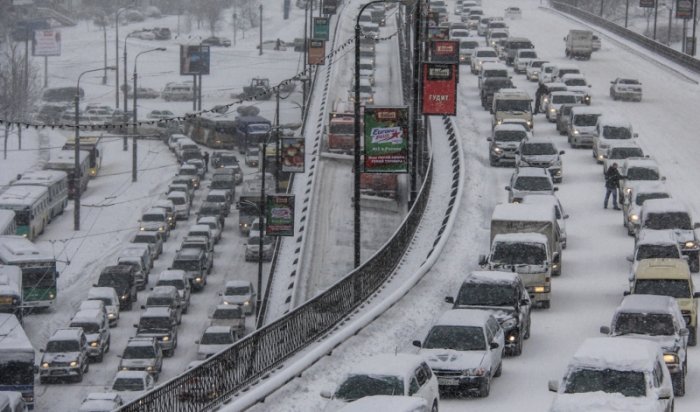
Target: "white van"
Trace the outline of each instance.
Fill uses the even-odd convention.
[[[194,95],[194,86],[192,82],[185,82],[181,83],[173,82],[169,82],[165,87],[161,93],[162,98],[167,101],[185,101],[192,100]]]

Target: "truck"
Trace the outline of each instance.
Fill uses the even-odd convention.
[[[34,404],[35,356],[35,350],[17,318],[12,314],[0,313],[0,340],[2,344],[0,348],[0,391],[9,391],[20,392],[28,407],[32,409]]]
[[[262,173],[255,173],[244,178],[242,191],[237,204],[239,211],[239,229],[241,233],[247,236],[254,220],[260,217],[260,209],[262,205],[261,193]],[[265,184],[265,194],[270,195],[275,193],[274,177],[271,173],[266,173]]]
[[[580,58],[587,60],[589,59],[593,51],[593,33],[588,30],[572,30],[569,31],[568,35],[564,37],[565,47],[565,54],[569,59]]]
[[[491,243],[489,255],[479,255],[479,265],[490,270],[498,270],[513,271],[519,273],[533,302],[544,308],[550,308],[551,277],[561,275],[561,250],[560,231],[553,208],[548,208],[541,205],[507,204],[500,204],[495,207],[492,215],[490,235]]]
[[[532,99],[529,94],[521,90],[515,89],[501,89],[493,95],[491,111],[492,115],[492,129],[508,120],[515,119],[524,121],[530,131],[534,127],[532,108]]]
[[[236,117],[235,136],[236,143],[240,154],[245,154],[247,147],[256,147],[260,144],[263,143],[270,133],[271,129],[271,121],[261,116],[255,115],[246,115]]]
[[[398,191],[398,174],[392,173],[360,173],[360,189],[361,195],[383,197],[385,198],[396,199]]]
[[[339,100],[334,104],[333,111],[330,112],[327,130],[328,143],[327,141],[328,152],[335,153],[342,153],[351,154],[354,149],[354,113],[345,100]]]
[[[10,265],[4,265],[0,264],[0,313],[6,313],[15,315],[21,323],[23,314],[22,307],[23,300],[22,296],[23,292],[22,285],[22,271],[18,266]]]

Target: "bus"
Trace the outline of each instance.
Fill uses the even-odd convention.
[[[35,239],[39,234],[43,232],[50,219],[50,205],[48,191],[47,187],[37,186],[10,186],[5,191],[0,194],[0,209],[11,210],[15,212],[15,223],[16,227],[15,234],[26,237],[30,240]]]
[[[22,277],[21,269],[16,266],[10,265],[0,265],[0,313],[5,313],[14,314],[21,323],[22,321]]]
[[[237,113],[218,114],[214,113],[204,113],[200,116],[186,118],[185,125],[185,132],[190,138],[196,142],[211,148],[233,149],[235,144],[236,120]]]
[[[13,182],[11,186],[42,186],[47,188],[49,196],[50,212],[49,220],[53,220],[54,217],[63,214],[68,201],[68,177],[67,172],[55,170],[40,170],[27,172],[20,176],[19,180]]]
[[[47,170],[57,170],[66,172],[68,176],[68,199],[73,199],[76,194],[74,173],[75,171],[75,159],[74,150],[61,150],[59,151],[52,151],[50,155],[50,159],[46,164],[44,168]],[[87,188],[90,177],[89,172],[89,153],[81,150],[79,153],[80,193],[84,193]]]
[[[5,235],[15,235],[16,233],[15,212],[11,210],[0,209],[0,236]]]
[[[80,152],[85,151],[89,153],[89,176],[92,178],[96,177],[101,167],[103,151],[103,146],[102,142],[104,135],[99,135],[97,136],[80,136]],[[68,137],[63,147],[63,150],[70,150],[74,151],[75,145],[75,137]]]
[[[34,406],[35,350],[17,318],[13,314],[0,313],[0,391],[12,391],[21,393],[26,404],[31,410]]]
[[[18,266],[22,272],[22,299],[25,312],[34,308],[51,308],[55,302],[57,295],[57,279],[59,275],[56,269],[56,260],[53,255],[43,252],[37,248],[34,243],[20,236],[0,236],[0,264]]]

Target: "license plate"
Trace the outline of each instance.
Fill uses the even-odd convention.
[[[459,385],[459,381],[458,379],[450,378],[440,378],[439,376],[438,381],[439,385],[454,386],[455,386]]]
[[[66,373],[66,371],[62,370],[53,370],[52,372],[51,370],[51,375],[55,375],[53,376],[60,375],[65,375]]]

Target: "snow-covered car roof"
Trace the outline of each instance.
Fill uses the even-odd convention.
[[[483,71],[488,70],[492,70],[497,69],[506,70],[508,69],[506,65],[502,63],[496,62],[487,62],[482,65],[482,69]]]
[[[203,223],[201,224],[210,223],[218,223],[218,218],[214,216],[203,216],[198,218],[197,223]]]
[[[575,106],[571,108],[571,113],[576,115],[577,114],[594,114],[600,116],[603,114],[602,108],[598,107],[582,106]]]
[[[144,379],[147,377],[149,373],[145,371],[127,370],[121,370],[119,371],[118,371],[114,379],[115,380],[122,378],[125,379]]]
[[[647,245],[677,245],[678,241],[673,231],[671,230],[662,230],[642,229],[639,233],[638,238],[636,244],[638,246],[642,244]]]
[[[503,284],[510,284],[518,282],[519,278],[518,274],[514,272],[496,271],[472,271],[464,278],[463,282],[468,283],[480,283]]]
[[[532,167],[519,167],[514,173],[519,177],[525,176],[540,177],[545,176],[549,176],[548,170],[544,168]]]
[[[507,233],[503,234],[498,234],[494,236],[492,243],[505,242],[533,243],[537,243],[548,244],[548,240],[546,236],[542,234],[538,233]]]
[[[629,168],[633,167],[648,168],[659,169],[658,163],[654,159],[650,158],[641,158],[637,157],[635,158],[629,158],[624,160],[623,164],[623,168]]]
[[[247,281],[239,280],[230,280],[225,283],[225,288],[234,287],[250,287],[251,283]]]
[[[550,205],[553,207],[562,207],[560,201],[556,195],[550,194],[533,194],[523,196],[519,203],[522,205]]]
[[[630,371],[652,371],[657,361],[660,357],[658,344],[650,341],[620,337],[614,338],[602,337],[587,338],[578,348],[569,363],[569,368],[608,369]]]
[[[499,124],[494,127],[494,133],[498,131],[511,131],[526,132],[529,136],[532,133],[528,130],[523,128],[523,125],[519,123],[514,123],[510,122],[512,123],[503,123]]]
[[[635,274],[635,279],[675,279],[686,280],[690,279],[690,274],[688,264],[686,260],[681,258],[654,258],[652,259],[643,259],[638,262],[636,267]]]
[[[495,206],[493,210],[491,220],[494,221],[554,221],[555,217],[554,210],[543,205],[537,204],[503,203]]]
[[[491,312],[482,310],[474,310],[452,309],[454,310],[449,310],[440,315],[438,319],[434,325],[464,326],[477,327],[483,327],[486,323],[488,319],[492,316]]]
[[[153,345],[156,340],[156,338],[152,336],[148,337],[149,336],[145,336],[143,337],[132,337],[128,339],[127,345],[128,347],[143,346],[149,346]]]
[[[623,127],[628,128],[632,128],[631,122],[619,116],[608,114],[602,114],[598,119],[598,123],[602,126]]]
[[[72,318],[71,323],[75,322],[78,323],[101,323],[104,318],[104,314],[96,309],[83,309],[76,313]]]
[[[567,73],[561,77],[562,80],[577,79],[581,79],[586,80],[585,76],[579,73]]]
[[[616,310],[617,313],[623,312],[626,313],[647,313],[670,314],[677,315],[677,317],[682,319],[681,313],[675,298],[669,296],[653,295],[632,294],[624,297],[621,303]]]
[[[213,189],[209,191],[207,195],[217,195],[221,196],[222,195],[226,196],[229,192],[227,190],[219,189]]]
[[[575,69],[580,71],[579,67],[575,65],[571,64],[564,64],[558,63],[560,64],[556,64],[557,68],[557,69],[562,70],[562,69],[567,70],[571,70]]]
[[[162,286],[157,286],[153,287],[151,291],[148,296],[148,297],[157,296],[166,296],[175,293],[177,293],[177,288],[171,285],[160,285]]]
[[[79,340],[81,335],[83,332],[82,328],[69,327],[67,328],[63,328],[55,330],[53,334],[49,339],[51,341],[76,340]]]
[[[186,274],[184,270],[176,269],[170,269],[166,270],[163,270],[159,275],[158,279],[161,280],[181,279],[186,277]]]
[[[576,97],[580,94],[574,92],[562,90],[558,91],[554,91],[549,94],[553,97],[556,96],[563,96],[561,95],[568,96],[572,96]]]
[[[611,140],[609,144],[608,151],[619,148],[625,148],[632,147],[640,149],[642,148],[632,139],[623,139],[621,140]]]
[[[87,299],[90,300],[102,298],[108,298],[112,299],[116,294],[115,288],[110,287],[91,287],[88,291],[88,295]],[[117,302],[112,302],[115,303]]]
[[[195,224],[191,226],[190,225],[189,232],[193,232],[193,231],[197,232],[202,231],[210,231],[210,227],[208,225],[200,224]]]
[[[230,333],[233,327],[229,326],[209,326],[204,330],[203,334],[206,334],[210,333],[215,334]]]
[[[141,315],[141,318],[156,317],[167,317],[171,316],[171,311],[170,307],[162,306],[150,306],[152,307],[147,307]]]
[[[402,377],[404,382],[412,375],[418,366],[424,363],[424,358],[416,354],[398,353],[396,354],[380,354],[365,358],[354,365],[352,369],[349,371],[348,376],[357,375],[378,375],[397,376]]]
[[[651,213],[672,213],[676,212],[689,213],[688,208],[681,202],[677,199],[671,198],[666,198],[664,199],[651,199],[644,202],[642,209],[644,215]]]
[[[483,46],[475,49],[475,52],[482,51],[490,51],[495,52],[495,49],[493,47],[489,47]]]
[[[666,185],[665,185],[664,181],[657,180],[655,181],[630,181],[625,183],[625,187],[630,188],[633,198],[641,194],[660,193],[666,193],[670,197],[672,196]]]
[[[395,412],[411,412],[428,411],[427,401],[421,397],[409,396],[373,395],[361,398],[355,401],[348,403],[336,412],[355,412],[378,411],[385,410]]]

